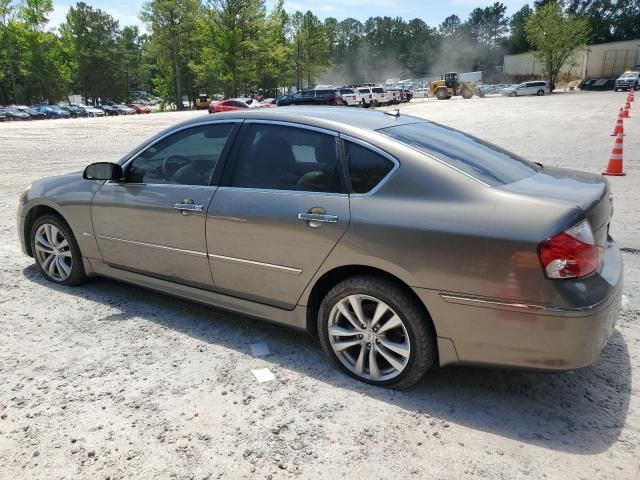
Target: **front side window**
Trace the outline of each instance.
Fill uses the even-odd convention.
[[[227,139],[233,127],[233,123],[222,123],[197,126],[179,131],[157,142],[145,150],[133,160],[126,172],[126,181],[133,183],[161,184],[208,185]]]
[[[522,158],[499,147],[462,132],[432,122],[417,122],[376,130],[379,132],[438,159],[443,162],[460,170],[480,181],[491,186],[503,185],[527,178],[539,171],[540,167]]]
[[[349,141],[345,141],[345,150],[347,163],[353,192],[360,194],[368,193],[376,187],[389,173],[393,169],[394,165],[390,160],[370,149]]]
[[[242,139],[236,155],[230,182],[230,186],[245,188],[323,192],[341,192],[338,168],[338,161],[335,136],[306,129],[272,124],[262,124],[254,123],[244,127]]]

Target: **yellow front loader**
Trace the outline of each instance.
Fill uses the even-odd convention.
[[[450,99],[453,96],[461,96],[465,99],[472,98],[474,94],[480,97],[484,97],[484,94],[477,89],[472,83],[460,80],[458,73],[452,73],[454,72],[444,74],[441,79],[431,82],[429,89],[429,97],[435,97],[440,100]]]

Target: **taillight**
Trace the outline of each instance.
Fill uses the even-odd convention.
[[[539,257],[548,279],[563,279],[584,277],[597,270],[603,258],[604,250],[595,243],[590,223],[586,220],[542,242],[538,247]]]

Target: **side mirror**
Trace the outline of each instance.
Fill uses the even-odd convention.
[[[97,162],[86,167],[83,173],[83,178],[87,180],[121,180],[123,177],[123,172],[122,167],[118,164],[107,162]]]

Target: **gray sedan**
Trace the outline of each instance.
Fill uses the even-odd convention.
[[[275,109],[248,109],[185,122],[162,132],[114,163],[94,163],[81,172],[36,181],[19,199],[18,226],[24,252],[33,257],[45,278],[61,285],[78,285],[91,276],[99,275],[301,329],[317,335],[329,358],[349,375],[374,385],[408,388],[435,366],[468,363],[556,370],[580,368],[595,362],[611,333],[618,314],[622,287],[622,264],[618,248],[608,233],[613,210],[609,185],[601,176],[539,165],[459,131],[411,116],[331,107],[288,107]]]

